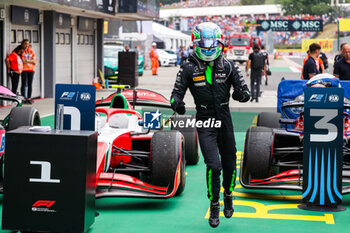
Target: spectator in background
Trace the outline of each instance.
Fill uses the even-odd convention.
[[[316,59],[316,63],[317,69],[318,69],[320,73],[324,73],[325,68],[324,67],[323,59],[321,57],[321,53],[323,52],[320,52],[320,55],[318,59]],[[303,72],[306,60],[310,57],[310,54],[308,49],[307,54],[308,55],[304,58],[303,63],[302,71],[301,75],[301,79],[304,79]],[[328,65],[328,60],[327,63]]]
[[[269,60],[268,53],[265,49],[265,46],[263,45],[261,45],[261,52],[263,55],[265,59],[266,69],[265,75],[262,76],[265,78],[265,85],[268,85],[268,79],[267,72],[270,72],[269,64]],[[270,73],[269,75],[271,75]]]
[[[249,75],[249,70],[251,67],[251,72],[250,76],[251,80],[251,91],[252,95],[251,102],[255,99],[257,103],[260,92],[261,79],[262,75],[265,75],[266,70],[265,59],[264,55],[260,52],[260,48],[259,45],[255,44],[253,46],[253,53],[250,54],[246,65],[246,72],[247,78]]]
[[[343,48],[346,44],[347,46],[347,43],[342,43],[340,46],[340,54],[337,54],[334,58],[334,64],[336,64],[338,62],[344,57],[343,52]]]
[[[328,67],[328,59],[325,53],[321,52],[320,53],[320,59],[322,60],[323,66],[323,72],[322,69],[321,65],[320,67],[320,72],[323,73],[324,73],[327,68],[328,70],[329,65]]]
[[[177,60],[176,66],[179,65],[180,65],[181,59],[181,46],[176,50]]]
[[[181,55],[181,61],[180,63],[181,65],[186,62],[186,61],[188,57],[189,56],[188,51],[185,46],[182,46]]]
[[[12,52],[5,60],[7,67],[7,71],[11,79],[12,89],[11,89],[14,94],[18,93],[17,92],[18,85],[19,81],[19,77],[23,70],[23,63],[21,57],[24,51],[24,48],[21,46],[23,45],[18,45]]]
[[[193,51],[193,45],[190,45],[187,50],[188,52],[188,57],[192,54],[193,54],[194,49]]]
[[[261,52],[264,56],[265,60],[265,64],[268,65],[269,65],[269,59],[268,54],[266,50],[264,45],[261,45]]]
[[[33,102],[31,98],[32,92],[32,84],[34,76],[34,69],[36,65],[36,59],[34,51],[31,48],[30,42],[28,39],[24,39],[21,44],[24,49],[24,51],[22,54],[23,67],[23,71],[21,74],[21,95],[25,97],[25,103],[30,104],[34,103]],[[25,91],[27,87],[27,94]]]
[[[317,61],[319,58],[321,47],[318,43],[312,43],[309,47],[309,56],[305,62],[303,69],[303,74],[302,79],[308,80],[317,74],[319,74],[320,73],[319,68],[318,64],[317,66]]]
[[[350,46],[349,44],[345,44],[343,47],[342,52],[343,50],[343,58],[338,61],[338,62],[334,64],[334,73],[333,71],[334,76],[335,76],[341,80],[350,80]]]
[[[156,50],[157,45],[154,41],[152,44],[152,48],[150,54],[151,61],[152,63],[151,67],[152,71],[152,75],[158,75],[157,72],[157,71],[159,64],[158,58],[159,58],[158,54],[157,49]]]

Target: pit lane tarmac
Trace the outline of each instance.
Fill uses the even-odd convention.
[[[186,166],[186,188],[182,195],[166,199],[107,198],[96,200],[96,211],[100,214],[96,219],[89,233],[123,232],[127,233],[142,232],[165,232],[169,233],[188,232],[210,232],[214,231],[208,224],[209,208],[209,202],[206,196],[205,165],[201,156],[199,163],[193,166]],[[280,232],[336,232],[340,231],[347,233],[350,229],[349,219],[350,196],[344,196],[343,204],[348,210],[336,213],[317,212],[302,210],[297,207],[301,202],[301,192],[281,190],[248,190],[242,187],[237,178],[236,187],[233,193],[234,197],[235,212],[232,218],[226,219],[223,214],[223,206],[220,215],[220,226],[214,230],[217,232],[242,232],[246,233],[259,231],[263,233]],[[237,169],[240,169],[241,160],[244,146],[245,133],[248,127],[256,124],[257,113],[232,112],[232,117],[235,124],[235,132],[237,147]],[[53,116],[42,119],[44,124],[53,126]]]
[[[348,210],[336,213],[316,212],[302,210],[297,207],[301,202],[301,192],[281,190],[249,190],[242,187],[237,179],[234,194],[235,213],[232,218],[226,219],[221,211],[219,227],[214,230],[208,225],[209,203],[206,195],[205,166],[202,156],[196,166],[186,166],[186,188],[182,195],[166,199],[107,198],[96,200],[96,210],[99,214],[88,233],[112,233],[116,232],[131,233],[147,233],[210,232],[223,232],[266,233],[282,232],[291,233],[299,232],[306,233],[317,233],[350,232],[350,195],[344,195],[343,204]],[[256,123],[257,110],[260,106],[273,109],[276,105],[275,101],[278,82],[282,76],[288,79],[298,79],[301,75],[282,67],[286,66],[282,60],[274,62],[276,68],[272,69],[271,86],[263,87],[265,94],[260,103],[248,103],[249,108],[245,108],[243,104],[233,110],[240,110],[232,113],[233,122],[235,126],[235,132],[237,147],[237,166],[239,170],[244,146],[245,133],[248,127]],[[171,67],[169,68],[161,67],[159,76],[153,77],[145,72],[144,76],[140,78],[140,87],[149,88],[162,93],[169,99],[178,68]],[[41,115],[53,114],[53,99],[45,101],[45,106],[41,107],[39,99],[34,106],[38,107]],[[42,118],[42,125],[53,125],[53,115]],[[191,107],[192,96],[187,95],[186,106]],[[0,206],[2,209],[2,196],[0,196]],[[105,96],[110,93],[97,93]]]

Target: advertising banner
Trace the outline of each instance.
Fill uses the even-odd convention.
[[[261,26],[256,27],[257,31],[270,31],[268,30],[275,31],[323,31],[323,21],[321,20],[259,20],[261,19],[257,20],[257,24]]]
[[[350,31],[350,19],[348,18],[343,18],[345,19],[340,19],[339,22],[339,31]]]
[[[315,43],[321,44],[320,45],[323,53],[324,52],[332,52],[333,50],[333,39],[303,39],[302,42],[302,51],[306,53],[309,49],[310,44]]]
[[[329,206],[341,204],[342,200],[342,181],[343,147],[343,128],[344,88],[305,88],[304,125],[304,132],[303,179],[303,203],[309,206]]]

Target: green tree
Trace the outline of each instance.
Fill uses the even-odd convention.
[[[282,0],[281,2],[283,10],[284,10],[286,15],[304,14],[317,15],[322,15],[328,13],[332,11],[332,7],[330,5],[330,1],[328,0],[297,0],[299,1],[291,0]]]

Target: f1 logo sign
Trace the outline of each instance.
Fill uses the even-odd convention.
[[[31,206],[36,207],[46,207],[48,208],[52,206],[55,202],[56,201],[43,200],[39,200],[37,201]]]
[[[30,161],[30,164],[35,165],[40,165],[41,167],[41,177],[39,178],[30,178],[29,181],[31,182],[48,183],[60,183],[60,180],[58,179],[51,179],[51,163],[46,161]]]

